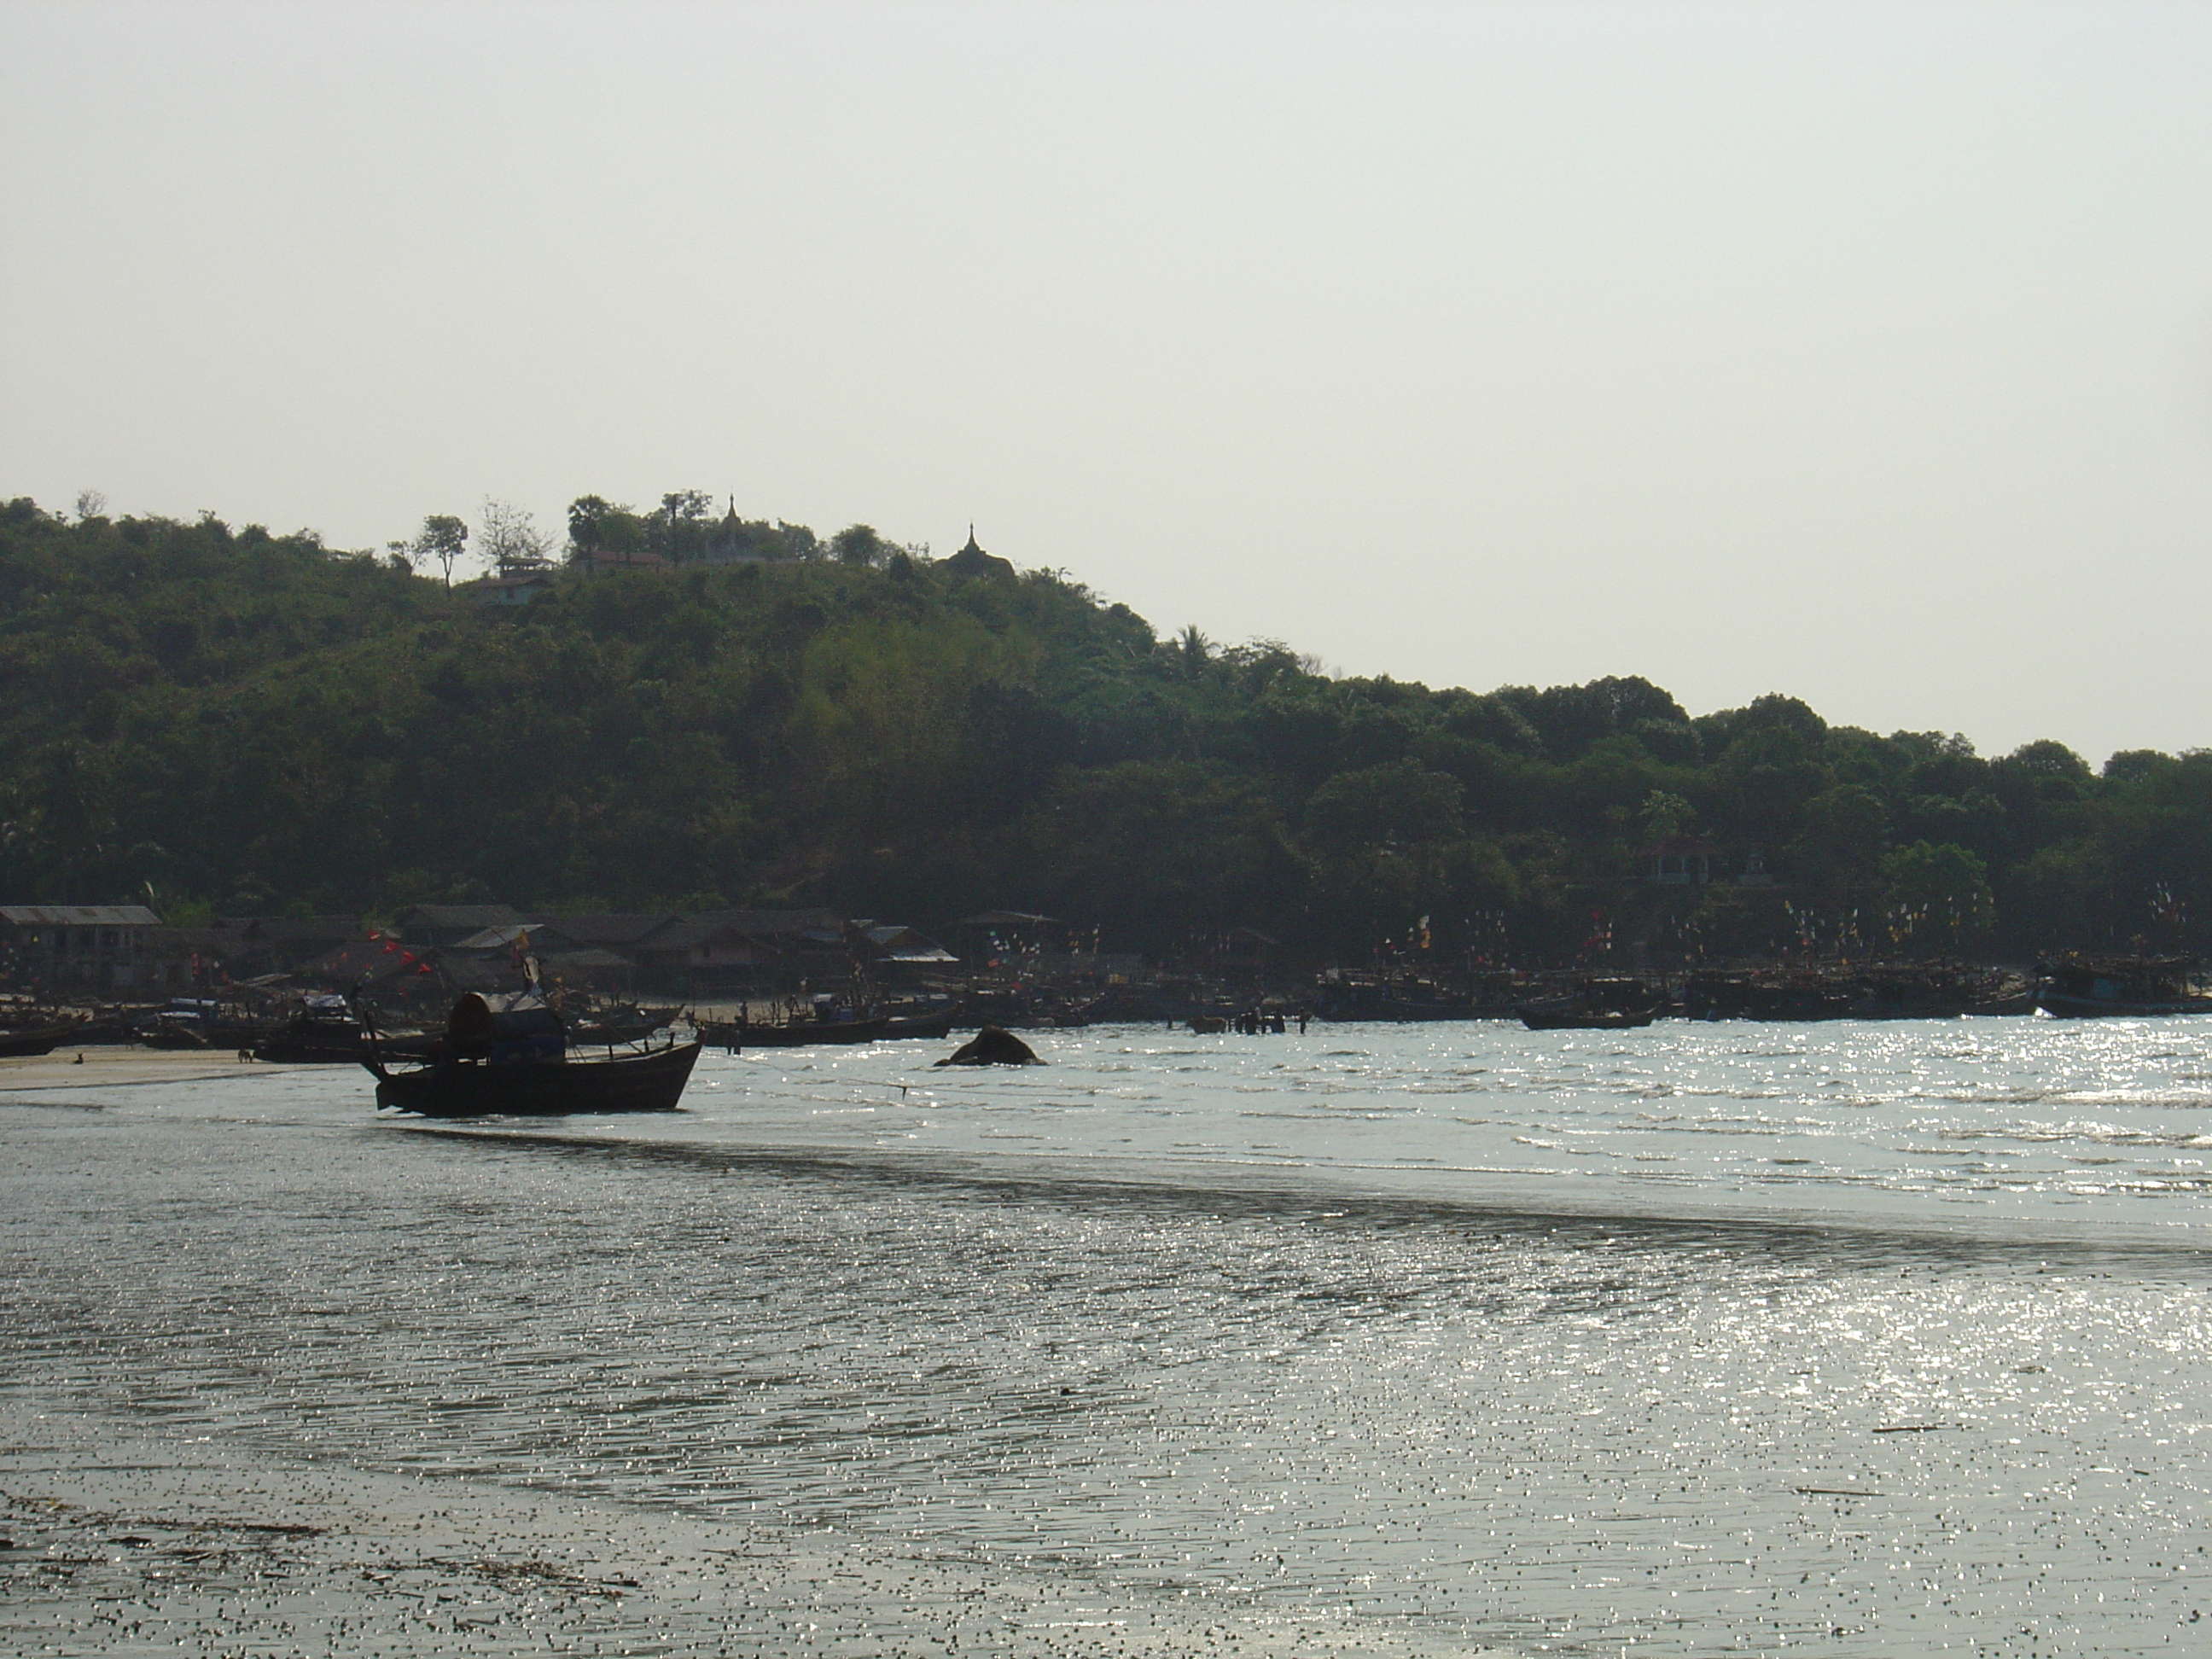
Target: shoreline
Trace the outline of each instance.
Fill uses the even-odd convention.
[[[309,1069],[327,1070],[332,1068],[240,1060],[234,1052],[152,1049],[125,1045],[89,1045],[81,1049],[59,1047],[50,1055],[0,1058],[0,1094],[82,1087],[89,1088],[279,1075]]]

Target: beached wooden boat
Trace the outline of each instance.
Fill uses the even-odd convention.
[[[471,994],[456,1004],[445,1036],[433,1045],[428,1062],[415,1069],[392,1070],[374,1038],[362,1062],[376,1079],[377,1106],[441,1118],[511,1115],[538,1116],[675,1110],[702,1049],[700,1042],[674,1044],[653,1052],[593,1059],[571,1058],[558,1015],[547,1007],[493,1012],[482,996]]]
[[[169,1004],[140,1022],[134,1039],[147,1047],[167,1050],[210,1050],[234,1052],[249,1049],[270,1034],[267,1025],[246,1016],[240,1010],[207,1000],[173,999]]]
[[[0,1057],[34,1057],[50,1054],[55,1047],[69,1040],[76,1028],[69,1024],[42,1028],[0,1030]]]
[[[257,1061],[286,1064],[358,1064],[366,1055],[367,1034],[359,1024],[348,1018],[298,1018],[252,1044],[250,1051]]]
[[[389,1072],[373,1054],[362,1062],[377,1079],[376,1096],[378,1106],[440,1118],[500,1115],[535,1116],[676,1110],[702,1045],[694,1042],[643,1054],[592,1060],[550,1059],[491,1063],[461,1060],[436,1061],[415,1071]]]
[[[216,1046],[205,1028],[193,1022],[157,1018],[137,1029],[135,1040],[144,1046],[160,1050],[205,1049]]]
[[[248,1046],[255,1060],[289,1064],[358,1064],[364,1056],[368,1030],[341,996],[327,995],[307,998],[305,1006],[285,1023],[264,1034]]]

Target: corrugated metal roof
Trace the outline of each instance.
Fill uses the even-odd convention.
[[[75,906],[10,905],[0,907],[0,919],[18,926],[45,926],[145,927],[160,925],[160,919],[149,908],[136,905]]]
[[[143,935],[143,944],[157,954],[180,954],[190,951],[226,959],[239,950],[240,941],[234,936],[221,929],[204,927],[175,927],[161,926]]]
[[[866,927],[864,935],[878,949],[879,956],[888,961],[908,963],[952,963],[959,960],[936,941],[910,927],[896,924]]]
[[[362,936],[363,930],[357,918],[348,915],[316,915],[303,917],[245,916],[217,916],[215,926],[236,932],[244,937],[270,942],[294,943],[326,941],[333,944],[349,941]]]
[[[631,969],[636,965],[628,958],[617,953],[597,948],[580,948],[552,951],[544,953],[539,960],[547,967],[556,969],[561,968]]]
[[[589,913],[558,917],[550,925],[563,935],[596,945],[638,944],[660,929],[681,919],[673,913]]]
[[[402,927],[411,922],[434,927],[467,927],[473,931],[496,927],[538,925],[506,903],[473,904],[447,904],[422,903],[413,906],[397,920]]]
[[[523,924],[485,928],[455,943],[451,948],[464,951],[485,951],[512,946],[517,939],[537,930]]]
[[[763,937],[821,930],[841,930],[843,921],[836,911],[824,908],[785,910],[717,910],[700,913],[695,919],[713,927],[750,936]]]

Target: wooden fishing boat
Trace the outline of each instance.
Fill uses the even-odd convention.
[[[362,1062],[375,1077],[378,1106],[440,1118],[500,1115],[539,1116],[675,1110],[702,1046],[694,1042],[643,1054],[595,1060],[543,1059],[497,1064],[463,1060],[436,1061],[413,1071],[389,1072],[373,1054]]]
[[[858,1043],[879,1040],[889,1035],[890,1019],[879,1017],[872,1018],[847,1020],[805,1020],[776,1025],[744,1024],[741,1027],[743,1047],[749,1048],[795,1047]]]
[[[471,993],[456,1003],[444,1036],[433,1044],[428,1062],[416,1068],[393,1071],[373,1036],[362,1064],[376,1078],[377,1106],[441,1118],[506,1115],[538,1116],[675,1110],[702,1049],[700,1042],[674,1043],[656,1051],[595,1059],[570,1058],[559,1015],[543,1006],[493,1011],[481,995]]]
[[[941,1039],[949,1035],[956,1023],[958,1011],[953,1008],[946,1008],[931,1013],[908,1016],[892,1015],[887,1018],[884,1036],[892,1039]]]
[[[1532,1030],[1603,1030],[1637,1029],[1650,1026],[1656,1018],[1654,1010],[1628,1011],[1591,1009],[1584,1007],[1548,1008],[1531,1005],[1518,1010],[1524,1026]]]
[[[958,1019],[958,1010],[946,1009],[928,1014],[914,1016],[887,1016],[851,1020],[801,1020],[781,1024],[754,1024],[741,1021],[708,1021],[698,1025],[699,1036],[704,1043],[735,1053],[743,1048],[802,1047],[902,1039],[940,1039],[949,1035]]]
[[[161,1050],[206,1049],[219,1046],[205,1028],[193,1021],[157,1018],[138,1029],[135,1039],[143,1046]]]
[[[0,1058],[42,1056],[51,1053],[55,1047],[69,1040],[76,1028],[69,1024],[42,1028],[0,1030]]]
[[[252,1045],[250,1051],[257,1061],[287,1064],[360,1064],[367,1054],[367,1034],[358,1024],[349,1020],[321,1018],[294,1020]]]
[[[666,1029],[682,1011],[679,1007],[645,1008],[629,1006],[603,1011],[583,1020],[569,1022],[568,1028],[570,1047],[612,1047],[647,1043],[658,1031]]]
[[[2196,988],[2199,964],[2193,957],[2150,957],[2076,955],[2039,964],[2034,1006],[2045,1014],[2058,1018],[2142,1017],[2212,1013],[2212,999]]]
[[[309,997],[304,1008],[291,1019],[259,1037],[248,1050],[257,1061],[289,1064],[359,1064],[366,1053],[367,1030],[339,996]]]
[[[1570,993],[1522,1002],[1515,1011],[1530,1030],[1636,1029],[1650,1025],[1662,1004],[1662,993],[1644,981],[1630,977],[1594,975],[1582,978]]]
[[[264,1025],[244,1016],[240,1011],[207,1000],[173,999],[167,1006],[155,1012],[137,1028],[136,1040],[145,1046],[163,1050],[214,1050],[231,1053],[251,1048],[270,1034]]]

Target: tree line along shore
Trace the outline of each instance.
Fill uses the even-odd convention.
[[[0,513],[0,898],[43,904],[145,904],[177,927],[229,916],[351,915],[375,926],[419,903],[508,902],[544,915],[821,908],[936,930],[994,909],[1062,918],[1070,945],[1166,965],[1257,947],[1282,967],[1469,975],[1517,968],[1679,973],[1721,962],[1962,958],[2021,963],[2064,951],[2193,955],[2212,859],[2212,754],[2124,750],[2095,767],[2055,741],[1986,757],[1956,735],[1837,727],[1787,694],[1695,717],[1643,678],[1479,691],[1327,674],[1286,644],[1166,635],[1060,571],[1018,568],[975,544],[940,559],[856,526],[824,539],[798,526],[713,517],[692,491],[646,514],[580,497],[562,556],[513,514],[487,526],[501,572],[471,584],[436,562],[439,520],[404,546],[359,553],[253,526],[51,512],[19,499]]]

